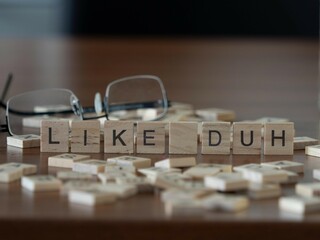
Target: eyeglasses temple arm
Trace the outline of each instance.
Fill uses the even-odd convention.
[[[2,92],[0,99],[1,103],[5,102],[4,101],[10,86],[13,79],[13,75],[14,74],[10,73],[8,75],[4,89]]]

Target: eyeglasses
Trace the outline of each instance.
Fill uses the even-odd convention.
[[[13,75],[9,75],[7,83],[1,98],[1,106],[6,108],[6,125],[1,125],[0,131],[4,132],[8,132],[12,135],[39,134],[40,121],[44,118],[67,118],[83,120],[90,120],[103,118],[107,120],[138,120],[152,121],[161,119],[167,114],[170,103],[167,98],[166,92],[163,83],[159,77],[151,75],[140,75],[127,77],[116,80],[112,82],[107,86],[105,94],[103,98],[97,93],[94,100],[94,106],[86,107],[82,106],[79,99],[71,90],[58,88],[38,90],[24,93],[9,98],[6,104],[3,102]],[[34,125],[35,119],[38,119],[38,124]]]

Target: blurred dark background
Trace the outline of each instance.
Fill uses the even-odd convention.
[[[319,27],[319,0],[313,0],[183,0],[161,1],[139,0],[96,1],[84,0],[0,0],[0,36],[58,36],[62,35],[73,36],[171,36],[208,36],[271,37],[296,37],[317,38]]]

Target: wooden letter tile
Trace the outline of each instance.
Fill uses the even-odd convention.
[[[230,154],[230,123],[228,122],[203,122],[202,125],[202,148],[201,153],[204,154]]]
[[[20,135],[8,136],[7,139],[7,145],[21,148],[28,148],[39,147],[40,145],[40,136],[32,134],[27,134],[29,135]]]
[[[86,160],[90,158],[90,156],[88,155],[83,155],[68,153],[64,153],[66,154],[61,154],[56,156],[52,156],[48,158],[48,166],[52,167],[71,168],[72,168],[75,162],[78,162],[82,160]]]
[[[4,164],[0,165],[0,182],[2,182],[6,183],[14,181],[20,179],[23,174],[23,172],[22,168],[18,168],[7,166],[5,165],[7,164]]]
[[[161,122],[138,122],[137,125],[137,153],[162,154],[165,153],[165,123]]]
[[[74,163],[73,166],[73,171],[78,172],[86,173],[97,174],[101,172],[104,172],[105,170],[106,161],[93,159],[89,159],[91,160],[86,160],[79,162]]]
[[[238,122],[233,124],[233,154],[248,154],[257,155],[261,154],[261,137],[262,139],[261,132],[262,125],[261,123],[257,123],[249,122],[251,123],[242,122]]]
[[[306,146],[315,145],[319,144],[319,140],[317,139],[312,138],[304,136],[305,137],[294,137],[294,150],[304,150]]]
[[[69,150],[69,121],[67,120],[56,120],[58,121],[43,120],[41,123],[41,144],[40,148],[41,152],[68,152]]]
[[[59,191],[62,184],[60,180],[52,176],[48,175],[34,175],[36,176],[22,177],[21,186],[33,192],[40,191]]]
[[[96,153],[100,152],[100,122],[95,120],[91,121],[73,121],[71,127],[71,152],[79,152],[92,153]]]
[[[198,134],[198,125],[197,123],[189,122],[170,122],[169,125],[169,153],[172,154],[197,154]]]
[[[133,122],[125,121],[105,121],[104,128],[104,152],[107,153],[125,153],[129,154],[134,152],[134,124]]]
[[[264,132],[264,154],[267,155],[293,155],[293,147],[294,129],[294,125],[291,121],[286,123],[265,123]]]
[[[143,168],[147,168],[151,167],[151,159],[149,158],[145,158],[133,156],[119,156],[121,157],[108,158],[107,161],[108,163],[112,163],[116,164],[120,166],[129,166],[127,165],[133,166],[138,169]]]

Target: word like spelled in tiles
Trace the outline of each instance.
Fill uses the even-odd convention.
[[[272,123],[236,122],[232,125],[228,122],[203,122],[201,126],[201,154],[230,154],[232,144],[233,154],[249,154],[258,155],[262,152],[266,155],[292,155],[294,150],[293,146],[294,142],[294,125],[292,122],[278,123]],[[165,122],[138,122],[135,135],[135,122],[127,121],[106,121],[104,125],[104,153],[124,153],[129,154],[134,153],[136,141],[136,148],[138,153],[148,153],[161,154],[165,153]],[[169,122],[169,154],[197,154],[198,148],[198,123],[194,122]],[[69,122],[64,120],[45,120],[41,122],[41,152],[69,152]],[[96,146],[100,143],[100,126],[97,121],[79,121],[71,123],[71,151],[78,151],[82,149],[86,152],[98,152],[100,148]],[[261,135],[262,127],[264,127],[263,136]],[[231,142],[231,134],[234,138]]]

